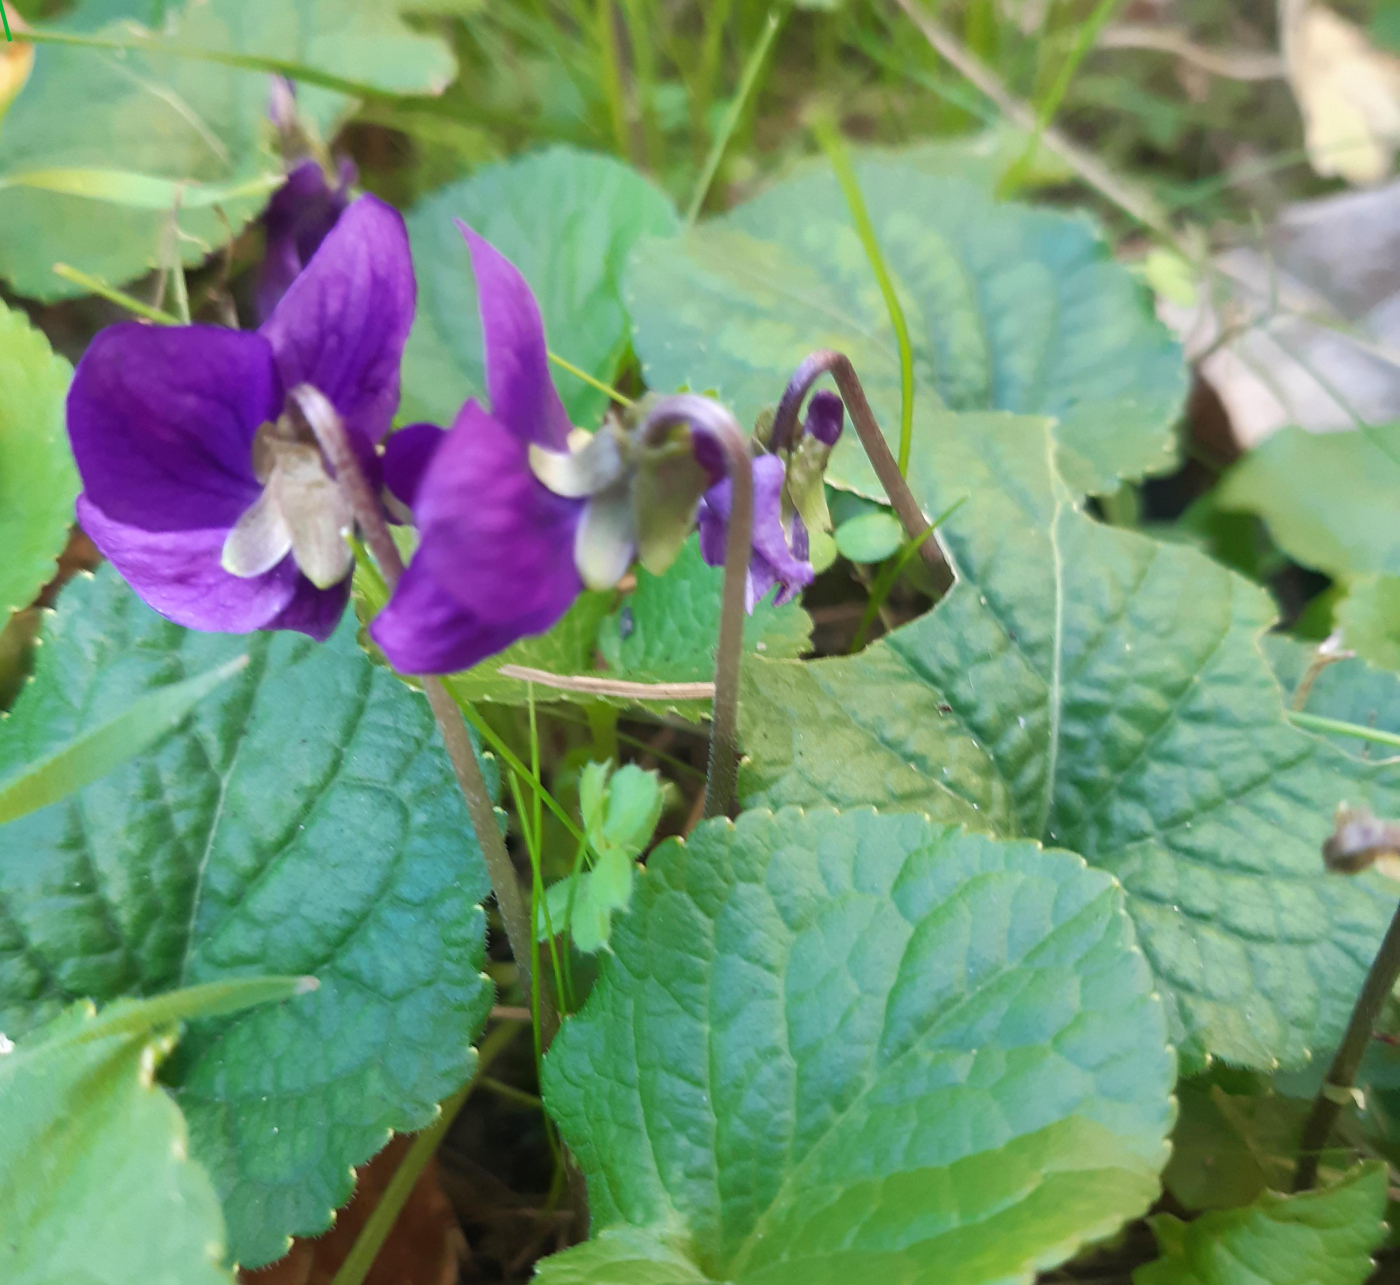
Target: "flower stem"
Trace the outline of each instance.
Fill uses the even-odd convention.
[[[752,465],[747,437],[729,411],[712,399],[694,394],[679,394],[661,399],[649,413],[639,432],[644,440],[680,422],[708,435],[721,448],[733,489],[727,530],[721,612],[716,658],[715,683],[704,813],[706,817],[731,816],[737,808],[737,774],[739,759],[738,714],[740,664],[742,656],[748,570],[752,543],[753,511]]]
[[[531,994],[531,937],[529,916],[480,766],[461,715],[439,677],[421,676],[423,689],[438,725],[487,868],[524,993]],[[342,421],[321,393],[307,384],[292,390],[291,398],[310,427],[333,470],[391,594],[404,572],[403,563],[379,504],[345,432]],[[540,1017],[543,1043],[547,1047],[558,1027],[558,1014],[551,988],[541,985]]]
[[[788,448],[796,437],[798,413],[809,390],[821,375],[831,373],[847,408],[867,457],[909,539],[918,541],[918,553],[940,587],[946,589],[955,579],[936,534],[929,533],[930,525],[889,448],[849,358],[838,352],[821,349],[804,360],[791,378],[777,409],[770,438],[776,451]]]
[[[1376,1021],[1400,974],[1400,910],[1399,906],[1365,980],[1341,1044],[1335,1055],[1302,1133],[1294,1185],[1294,1192],[1310,1190],[1316,1182],[1320,1156],[1354,1084],[1362,1058],[1371,1039]]]

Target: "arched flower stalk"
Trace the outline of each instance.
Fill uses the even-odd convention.
[[[748,608],[748,578],[754,530],[754,487],[748,438],[730,412],[714,400],[694,394],[679,394],[659,400],[645,418],[638,434],[646,445],[659,445],[669,429],[680,424],[709,439],[719,450],[731,488],[726,536],[721,616],[716,655],[715,685],[704,807],[706,817],[732,814],[737,805],[739,667],[743,648],[743,627]]]
[[[771,431],[770,444],[778,452],[790,450],[795,442],[799,413],[810,389],[823,374],[831,374],[850,414],[865,453],[909,539],[919,541],[918,552],[941,590],[951,585],[955,577],[932,528],[904,478],[873,413],[852,363],[843,353],[819,349],[804,360],[791,377],[777,409]]]

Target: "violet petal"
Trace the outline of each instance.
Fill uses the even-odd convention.
[[[795,517],[792,535],[785,531],[781,515],[781,497],[785,474],[783,462],[774,455],[763,455],[753,459],[754,515],[751,554],[745,601],[750,612],[775,584],[781,585],[774,605],[789,601],[815,578],[813,568],[799,554],[805,546],[806,529],[797,530],[801,520]],[[707,491],[697,514],[702,557],[709,565],[724,565],[728,522],[732,504],[732,484],[728,477]]]
[[[223,569],[220,560],[227,527],[150,530],[118,521],[105,514],[85,492],[76,502],[79,524],[143,601],[163,616],[187,628],[230,633],[244,633],[269,627],[299,595],[299,583],[309,589],[290,556],[266,574],[251,578],[235,577]]]
[[[804,430],[826,446],[833,447],[842,435],[844,423],[844,404],[839,395],[829,390],[818,390],[809,400]]]
[[[314,386],[337,408],[363,454],[388,432],[399,401],[399,368],[416,303],[416,286],[403,217],[376,197],[365,195],[349,206],[259,332],[271,343],[286,389],[305,382]]]
[[[154,532],[229,529],[262,491],[252,471],[251,445],[258,426],[279,414],[282,394],[271,350],[262,336],[207,326],[163,328],[124,322],[99,332],[78,365],[68,397],[67,416],[71,443],[86,495],[106,518]]]
[[[436,425],[429,423],[414,423],[392,433],[386,442],[383,458],[383,470],[384,484],[397,499],[410,508],[414,505],[424,473],[433,455],[446,436],[445,431]]]
[[[519,270],[493,246],[458,219],[471,255],[483,335],[487,387],[493,416],[520,439],[558,451],[565,451],[572,426],[551,379],[542,319],[535,296]]]
[[[347,576],[337,584],[325,589],[318,588],[302,575],[297,582],[294,596],[288,605],[262,627],[266,629],[292,629],[308,635],[317,641],[325,641],[333,634],[343,615],[351,593],[351,577]]]
[[[555,496],[532,474],[526,443],[469,400],[435,452],[418,490],[413,513],[422,537],[417,556],[458,606],[489,622],[558,618],[582,589],[582,583],[572,554],[584,501]]]
[[[374,619],[368,631],[394,668],[406,674],[444,674],[466,669],[499,652],[523,635],[548,629],[558,617],[545,614],[531,620],[487,622],[461,606],[433,579],[422,558],[416,557],[405,572],[388,604]]]
[[[347,190],[354,177],[354,166],[341,165],[341,185],[332,189],[319,162],[308,159],[291,171],[283,184],[273,195],[262,217],[266,236],[266,249],[258,274],[256,297],[259,316],[265,320],[269,318],[283,295],[332,229],[348,204]]]

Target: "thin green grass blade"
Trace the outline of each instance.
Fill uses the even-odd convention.
[[[121,714],[63,746],[0,784],[0,825],[61,800],[145,750],[173,729],[201,699],[249,664],[245,654],[205,674],[150,692]]]

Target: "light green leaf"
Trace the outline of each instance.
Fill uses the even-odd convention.
[[[894,555],[903,544],[905,536],[903,527],[893,515],[882,509],[849,519],[836,528],[835,538],[838,551],[850,561],[860,563],[878,563]]]
[[[602,1280],[645,1285],[715,1282],[826,1285],[858,1281],[1027,1282],[1149,1206],[1166,1156],[1174,1066],[1162,1012],[1114,883],[1070,854],[964,834],[921,817],[789,810],[711,822],[655,851],[587,1006],[563,1028],[545,1063],[544,1097],[587,1177],[595,1241],[540,1264],[540,1285]]]
[[[1275,541],[1297,562],[1342,577],[1372,573],[1400,575],[1400,427],[1399,423],[1320,435],[1300,428],[1283,428],[1256,447],[1221,481],[1217,500],[1222,507],[1249,510],[1263,517]]]
[[[166,687],[158,688],[137,699],[129,708],[0,781],[0,825],[61,800],[139,754],[173,730],[202,698],[246,666],[249,660],[245,654],[205,673]]]
[[[60,1280],[95,1285],[172,1282],[188,1285],[231,1285],[230,1273],[223,1269],[224,1225],[216,1193],[203,1169],[189,1159],[185,1122],[170,1096],[154,1083],[153,1071],[173,1047],[172,1023],[195,1016],[227,1012],[296,995],[304,989],[297,978],[269,978],[220,983],[169,994],[155,1001],[116,1000],[98,1015],[89,1001],[78,1002],[0,1056],[0,1268],[7,1285],[49,1285]]]
[[[1346,646],[1374,664],[1393,671],[1400,671],[1400,575],[1372,575],[1358,578],[1350,584],[1348,594],[1336,607],[1336,623],[1342,630]]]
[[[1380,1161],[1363,1164],[1328,1189],[1287,1196],[1265,1191],[1252,1206],[1211,1212],[1188,1224],[1166,1214],[1150,1219],[1164,1257],[1133,1272],[1133,1285],[1362,1285],[1372,1273],[1371,1253],[1384,1241],[1387,1188],[1386,1166]]]
[[[540,934],[570,932],[574,946],[590,955],[608,946],[613,914],[628,908],[639,869],[636,859],[650,842],[665,806],[666,790],[658,774],[628,763],[613,771],[611,763],[591,762],[584,767],[579,782],[580,810],[591,853],[596,855],[591,869],[559,881],[547,890],[549,921],[540,925]]]
[[[148,996],[202,982],[266,972],[314,974],[321,990],[294,1006],[193,1023],[166,1075],[189,1122],[192,1154],[208,1169],[224,1204],[232,1256],[251,1267],[280,1256],[289,1234],[317,1234],[351,1192],[351,1169],[382,1147],[390,1130],[420,1129],[471,1070],[473,1041],[492,999],[483,975],[485,872],[458,792],[423,700],[359,654],[351,620],[324,646],[289,632],[243,638],[185,632],[144,608],[109,569],[95,579],[70,585],[46,631],[39,674],[0,731],[0,776],[101,724],[145,695],[248,654],[249,667],[201,703],[177,732],[78,794],[0,828],[0,1028],[15,1037],[78,997]]]
[[[603,851],[592,868],[575,876],[571,875],[549,887],[546,897],[549,914],[548,924],[541,922],[540,937],[545,938],[551,925],[556,933],[568,931],[575,947],[584,954],[594,954],[609,947],[613,915],[628,908],[640,866],[616,848]]]
[[[52,273],[52,264],[62,261],[118,285],[158,265],[174,202],[160,197],[179,193],[179,226],[191,237],[178,246],[185,263],[196,264],[258,214],[280,168],[269,151],[269,75],[157,50],[113,50],[42,44],[29,82],[10,108],[0,135],[0,226],[12,231],[0,241],[0,274],[21,294],[49,300],[80,290]],[[456,66],[444,41],[409,30],[394,4],[378,0],[205,0],[156,12],[143,0],[89,0],[54,27],[58,31],[116,39],[157,36],[176,47],[272,56],[374,85],[387,92],[436,92],[449,83]],[[327,133],[347,108],[347,99],[322,89],[304,86],[300,105]],[[163,18],[154,32],[139,24]]]
[[[598,647],[615,677],[630,681],[660,683],[709,681],[714,678],[715,650],[720,616],[723,568],[707,566],[700,553],[698,538],[690,538],[668,571],[658,577],[639,567],[636,588],[603,623],[598,633]],[[749,654],[783,658],[799,656],[810,648],[812,620],[796,601],[776,608],[768,596],[746,619],[744,629],[745,648]],[[709,714],[709,701],[647,702],[654,709],[670,708],[695,722]]]
[[[56,571],[56,561],[67,542],[78,485],[64,426],[64,400],[72,371],[67,362],[52,353],[46,338],[19,312],[0,305],[0,551],[0,629],[13,610],[26,606]]]
[[[927,424],[942,406],[959,410],[1000,409],[1054,415],[1061,468],[1078,491],[1112,492],[1116,479],[1169,469],[1176,453],[1172,430],[1187,389],[1180,349],[1152,314],[1149,292],[1112,259],[1096,227],[1085,218],[995,201],[980,187],[895,161],[864,158],[856,165],[864,196],[908,321],[915,353],[916,418]],[[628,279],[627,300],[648,382],[654,388],[714,388],[745,423],[775,404],[797,364],[816,348],[839,348],[851,358],[885,427],[899,424],[898,359],[888,315],[836,182],[826,171],[803,174],[675,241],[652,241],[638,248]],[[880,497],[854,433],[846,433],[834,453],[832,481]]]
[[[429,419],[447,426],[468,396],[487,401],[476,296],[467,247],[453,220],[461,219],[493,244],[518,267],[537,294],[550,350],[602,381],[611,382],[628,342],[628,321],[620,295],[620,277],[630,251],[642,236],[672,236],[678,220],[669,200],[640,175],[613,158],[557,147],[531,156],[483,169],[422,201],[407,217],[419,287],[418,312],[404,357],[404,419]],[[561,369],[554,371],[555,383],[574,422],[592,429],[608,404],[606,396]]]

